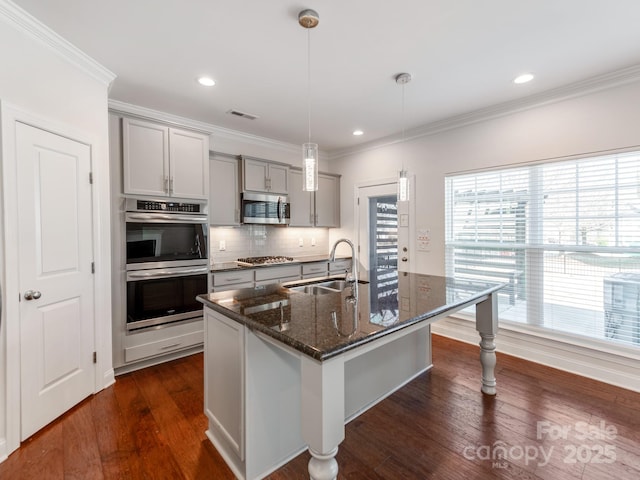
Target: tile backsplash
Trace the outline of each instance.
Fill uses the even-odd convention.
[[[242,257],[273,255],[278,255],[296,257],[314,255],[328,254],[330,249],[329,242],[329,230],[325,228],[300,228],[260,225],[245,225],[238,227],[211,227],[209,240],[210,244],[210,263],[219,263],[233,261]]]

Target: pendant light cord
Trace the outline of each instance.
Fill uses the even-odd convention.
[[[311,102],[310,98],[311,80],[311,71],[310,67],[311,63],[311,58],[310,35],[310,28],[307,28],[307,72],[308,90],[307,95],[308,117],[308,143],[311,143]]]
[[[405,86],[403,83],[402,88],[402,114],[401,112],[402,118],[402,141],[404,144],[405,136]]]
[[[405,85],[403,82],[402,87],[402,96],[401,119],[402,131],[401,144],[404,145],[405,139]],[[402,161],[401,165],[402,169],[403,172],[404,170],[404,155],[402,155],[403,160]]]

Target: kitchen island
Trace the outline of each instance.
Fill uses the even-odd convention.
[[[431,367],[430,324],[456,311],[476,305],[476,328],[480,335],[481,391],[489,395],[495,395],[495,337],[497,330],[497,293],[503,285],[487,282],[461,282],[451,278],[396,272],[398,288],[391,294],[379,284],[360,283],[356,288],[334,279],[319,282],[282,285],[274,284],[255,289],[238,290],[198,296],[205,308],[205,412],[209,420],[207,435],[238,478],[262,478],[308,448],[312,457],[309,463],[310,477],[315,480],[333,479],[337,476],[338,466],[335,456],[344,437],[344,424]]]

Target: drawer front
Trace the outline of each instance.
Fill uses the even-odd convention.
[[[260,268],[255,270],[255,278],[256,282],[264,280],[272,280],[279,279],[287,277],[295,277],[300,278],[300,264],[292,265],[272,267]]]
[[[247,288],[253,288],[254,286],[254,281],[249,281],[251,282],[247,282],[232,284],[223,285],[219,286],[215,286],[212,288],[212,292],[219,292],[223,291],[240,289]]]
[[[352,263],[351,259],[340,259],[342,260],[337,260],[329,264],[330,273],[334,274],[339,273],[343,273],[347,270],[351,271],[351,263]]]
[[[217,286],[230,285],[249,282],[253,282],[254,278],[254,270],[233,270],[235,271],[221,272],[215,272],[212,274],[213,282],[212,282],[214,287]]]
[[[302,275],[305,276],[313,274],[317,276],[323,276],[327,274],[328,270],[328,262],[316,262],[314,263],[310,263],[302,264]]]
[[[283,277],[275,279],[269,279],[258,281],[255,282],[256,287],[276,283],[284,283],[294,281],[298,281],[302,278],[298,275],[293,275],[295,276]]]
[[[127,348],[125,348],[125,362],[131,362],[154,356],[160,355],[180,350],[200,344],[204,343],[204,330],[194,332],[161,340]]]

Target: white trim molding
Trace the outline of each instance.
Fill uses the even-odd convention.
[[[491,106],[430,123],[414,129],[409,130],[402,136],[398,134],[386,137],[352,147],[329,152],[329,161],[395,144],[439,133],[528,110],[609,89],[640,81],[640,63],[629,67],[589,78],[567,85],[510,101]]]
[[[9,0],[0,0],[0,18],[12,26],[17,30],[30,36],[54,52],[79,69],[105,85],[110,86],[116,76],[115,74],[97,62],[38,20]]]
[[[545,335],[539,335],[532,331],[527,331],[526,326],[519,327],[512,324],[500,326],[496,339],[497,351],[530,361],[627,389],[640,392],[640,371],[638,367],[640,355],[621,347],[620,353],[616,353],[614,348],[591,345],[589,341],[580,342],[560,333],[551,332]],[[474,322],[458,317],[449,317],[432,325],[432,333],[462,341],[466,343],[477,344],[477,335]],[[499,373],[500,367],[498,358],[497,372],[498,392],[500,381]]]
[[[289,153],[301,154],[301,145],[293,144],[250,134],[179,116],[123,102],[117,100],[109,99],[109,111],[115,114],[130,116],[142,119],[159,121],[170,125],[174,125],[179,127],[192,129],[213,136],[212,145],[215,145],[215,139],[226,139],[240,143],[270,148]],[[243,152],[223,152],[234,155],[240,154]],[[326,154],[320,152],[320,158],[328,158]]]

